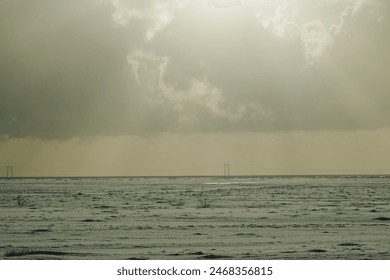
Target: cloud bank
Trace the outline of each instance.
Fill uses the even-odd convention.
[[[92,136],[129,135],[151,135],[166,132],[181,133],[251,131],[255,132],[311,130],[353,130],[389,127],[390,82],[386,75],[390,69],[389,46],[389,4],[384,1],[347,0],[301,1],[240,1],[240,5],[219,9],[209,5],[210,1],[161,1],[157,0],[137,1],[112,0],[96,1],[75,1],[43,0],[21,1],[0,1],[0,139],[31,137],[47,139]]]

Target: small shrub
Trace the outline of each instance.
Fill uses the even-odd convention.
[[[19,207],[23,207],[25,205],[26,201],[21,195],[18,195],[16,199],[17,203],[17,204]]]
[[[207,208],[211,207],[211,200],[206,196],[201,196],[199,199],[200,204],[200,208]]]

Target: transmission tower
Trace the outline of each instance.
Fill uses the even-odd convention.
[[[224,177],[225,179],[228,178],[230,179],[230,164],[224,164]]]
[[[13,166],[7,166],[7,177],[5,177],[9,180],[13,179]]]

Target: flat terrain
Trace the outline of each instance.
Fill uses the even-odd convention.
[[[390,177],[242,177],[225,180],[221,178],[185,177],[181,178],[61,178],[0,180],[0,259],[226,259],[390,259]]]

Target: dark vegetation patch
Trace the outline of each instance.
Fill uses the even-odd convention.
[[[113,208],[113,206],[103,205],[97,205],[99,206],[95,206],[94,208],[101,209],[106,209]]]
[[[34,229],[36,230],[31,230],[30,233],[35,234],[33,233],[38,233],[49,232],[52,230],[48,229]]]
[[[232,259],[232,257],[230,256],[221,255],[211,254],[206,254],[208,255],[204,255],[204,256],[200,258],[205,259]]]
[[[206,255],[201,251],[197,251],[199,252],[193,252],[188,254],[191,255],[197,255],[201,256],[202,255]]]
[[[344,243],[339,244],[336,246],[344,246],[348,247],[355,246],[360,246],[362,245],[352,242],[346,242]]]
[[[102,222],[102,220],[90,219],[83,219],[85,220],[81,220],[81,222]]]
[[[7,257],[14,257],[30,255],[50,255],[55,256],[72,255],[72,253],[65,252],[59,251],[55,251],[39,250],[21,249],[19,250],[13,250],[5,253],[4,256]]]
[[[390,218],[386,217],[377,217],[379,218],[374,218],[374,220],[385,221],[389,221],[390,219]]]
[[[151,248],[151,246],[147,245],[134,245],[133,248],[140,249]]]
[[[323,253],[328,251],[321,249],[310,249],[312,250],[308,250],[308,252],[319,253]]]

